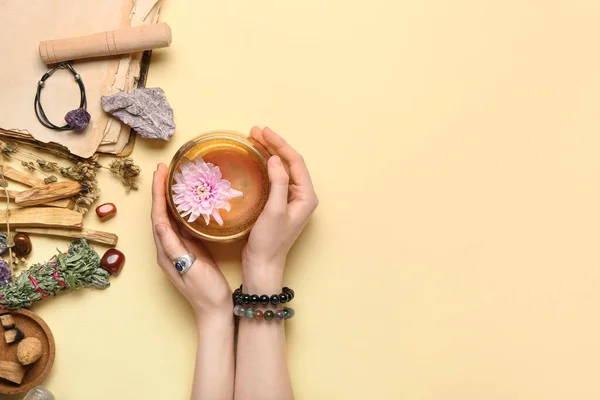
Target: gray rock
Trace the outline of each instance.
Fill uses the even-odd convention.
[[[7,238],[7,237],[6,233],[0,233],[0,255],[4,255],[8,250],[8,247],[6,242]]]
[[[109,96],[102,96],[101,103],[104,111],[109,113],[131,127],[144,138],[148,138],[169,140],[175,131],[175,127],[173,110],[169,105],[163,90],[159,88],[144,88],[142,89],[135,89],[133,93],[129,94],[125,93],[119,93]]]

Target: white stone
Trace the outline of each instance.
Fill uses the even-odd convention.
[[[26,396],[23,400],[55,400],[54,396],[51,392],[44,388],[40,386],[37,387],[29,391]]]
[[[146,138],[169,140],[175,131],[175,127],[173,110],[170,106],[162,89],[158,88],[144,88],[142,89],[135,89],[133,93],[129,94],[125,93],[117,93],[113,95],[101,97],[101,103],[104,111],[109,113],[134,129],[137,133]]]

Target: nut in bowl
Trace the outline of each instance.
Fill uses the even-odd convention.
[[[53,336],[47,324],[36,314],[25,309],[18,310],[10,310],[2,309],[3,316],[0,331],[4,330],[4,334],[0,342],[0,394],[18,394],[25,393],[42,383],[50,373],[55,359],[55,344]],[[20,335],[10,335],[16,330]]]
[[[179,223],[192,235],[201,239],[217,242],[233,241],[247,235],[265,206],[269,192],[269,183],[266,164],[269,154],[261,145],[239,133],[227,131],[214,131],[202,135],[188,142],[180,148],[171,161],[167,183],[167,201],[171,212]]]

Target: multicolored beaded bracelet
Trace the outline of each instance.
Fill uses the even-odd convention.
[[[233,310],[234,315],[238,317],[245,317],[249,319],[254,319],[259,320],[263,318],[268,321],[275,319],[280,320],[286,320],[291,318],[295,315],[295,311],[291,308],[285,308],[281,310],[268,310],[264,311],[260,310],[256,310],[250,307],[244,307],[241,305],[236,305]]]
[[[251,295],[242,293],[242,285],[240,285],[240,288],[236,289],[233,294],[233,300],[234,304],[238,305],[249,304],[259,304],[266,305],[270,303],[273,305],[282,304],[286,303],[292,300],[295,296],[295,292],[291,289],[287,287],[283,287],[282,293],[269,296],[265,294],[260,296],[255,294]]]

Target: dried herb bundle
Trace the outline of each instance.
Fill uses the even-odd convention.
[[[39,301],[49,296],[53,296],[63,291],[71,291],[86,287],[93,287],[103,289],[108,287],[110,274],[100,267],[100,257],[84,238],[72,242],[66,254],[60,252],[49,261],[41,264],[36,264],[24,271],[8,285],[0,288],[0,305],[9,309],[17,309],[29,307],[35,302]]]
[[[20,161],[21,165],[31,171],[38,171],[45,176],[44,183],[50,183],[57,182],[57,176],[48,174],[56,173],[79,182],[89,188],[87,192],[79,194],[76,199],[76,211],[86,213],[91,205],[99,198],[100,191],[96,177],[97,172],[103,168],[109,170],[120,178],[127,191],[139,189],[136,180],[141,171],[131,158],[118,158],[111,162],[108,168],[100,164],[96,155],[88,159],[84,159],[71,155],[66,155],[60,152],[51,152],[68,160],[74,165],[68,166],[62,166],[55,162],[47,160],[42,157],[20,149],[19,144],[12,142],[6,142],[0,141],[0,152],[6,157]],[[0,187],[5,187],[6,181],[0,176]],[[37,149],[41,149],[37,145],[22,143]]]

